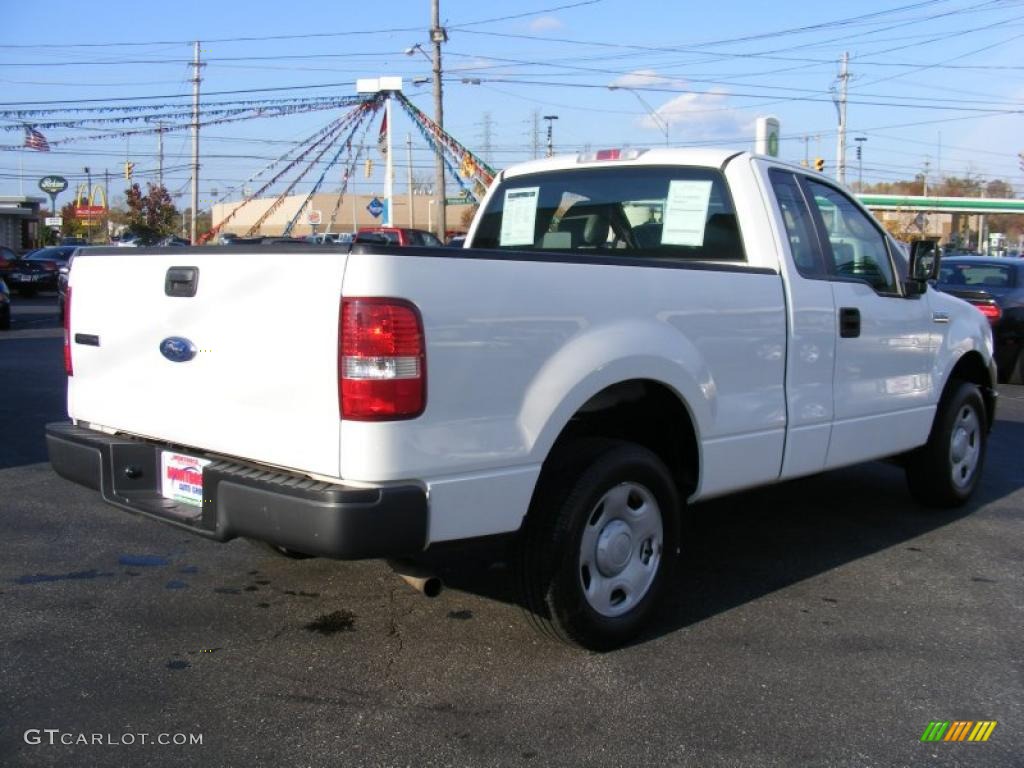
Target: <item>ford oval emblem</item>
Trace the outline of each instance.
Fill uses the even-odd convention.
[[[178,363],[190,361],[196,356],[198,350],[190,340],[182,337],[168,337],[161,342],[159,348],[162,355],[170,361]]]

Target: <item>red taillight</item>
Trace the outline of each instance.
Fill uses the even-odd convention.
[[[426,399],[425,345],[422,320],[418,309],[408,301],[386,298],[342,298],[339,337],[339,402],[342,419],[369,421],[414,418],[423,412]]]
[[[993,324],[1001,318],[1002,312],[1000,307],[995,304],[975,304],[976,308]]]
[[[71,304],[72,290],[69,285],[66,289],[65,296],[63,320],[64,340],[64,367],[67,375],[72,377],[73,373],[70,332]]]
[[[621,153],[621,149],[606,149],[604,150],[598,150],[596,154],[596,160],[616,160],[620,159]]]

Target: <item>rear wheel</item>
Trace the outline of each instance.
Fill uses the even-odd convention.
[[[977,486],[985,458],[987,439],[987,422],[985,405],[978,386],[965,382],[953,382],[941,402],[927,443],[909,455],[906,469],[908,482],[912,495],[923,504],[939,507],[954,507],[964,504]]]
[[[9,330],[11,321],[10,310],[10,305],[5,305],[0,308],[0,330]]]
[[[619,441],[590,439],[567,444],[549,459],[537,489],[523,536],[519,570],[528,614],[542,632],[564,641],[573,642],[594,650],[608,650],[631,640],[650,618],[673,571],[678,548],[679,504],[674,482],[660,459],[645,447]]]

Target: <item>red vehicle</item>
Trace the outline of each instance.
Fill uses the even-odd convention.
[[[409,228],[387,227],[361,227],[357,233],[357,242],[367,242],[384,243],[402,246],[414,246],[443,247],[443,243],[433,234],[429,231]]]

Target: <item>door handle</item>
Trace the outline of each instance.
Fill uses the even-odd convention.
[[[167,270],[165,281],[165,295],[175,297],[192,297],[196,295],[199,273],[198,267],[172,267]]]
[[[861,321],[859,309],[847,307],[842,307],[839,311],[840,338],[855,338],[860,336],[861,326]]]

